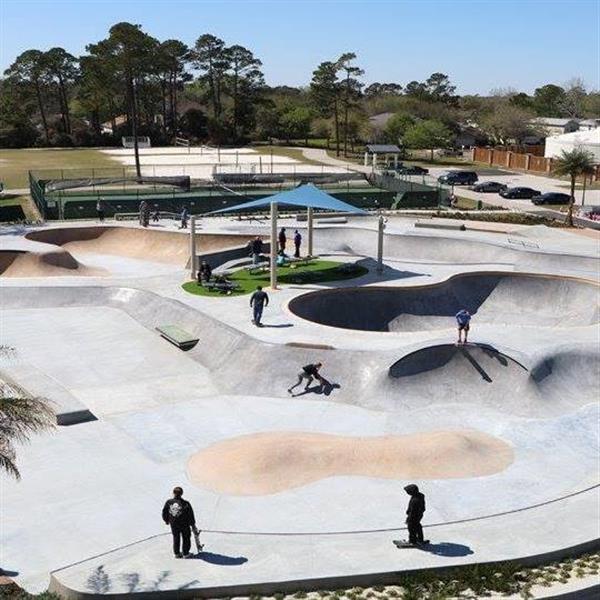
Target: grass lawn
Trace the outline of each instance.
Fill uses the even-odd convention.
[[[293,265],[277,268],[278,282],[282,284],[313,284],[350,279],[362,276],[368,272],[367,268],[351,263],[343,263],[335,261],[316,260],[303,265]],[[234,272],[228,279],[238,284],[239,288],[228,294],[204,288],[194,281],[187,282],[182,286],[185,291],[193,294],[212,297],[237,296],[252,293],[258,285],[268,287],[270,283],[270,275],[269,271],[253,274],[243,269]]]
[[[28,170],[63,169],[87,169],[105,167],[122,167],[121,163],[114,160],[99,150],[87,148],[83,149],[75,148],[36,148],[30,149],[0,150],[0,178],[3,182],[6,190],[12,189],[27,188],[29,184],[28,179]]]
[[[28,195],[4,194],[0,196],[0,206],[9,206],[20,205],[22,208],[26,218],[29,221],[36,221],[41,218],[34,203]]]

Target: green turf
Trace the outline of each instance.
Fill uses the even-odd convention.
[[[0,178],[4,183],[5,189],[28,188],[28,171],[43,171],[59,169],[85,169],[110,167],[123,169],[123,165],[106,154],[96,149],[65,148],[23,149],[0,150]]]
[[[362,276],[368,272],[367,268],[356,264],[322,260],[314,260],[305,265],[292,265],[278,268],[278,283],[283,284],[315,284],[350,279]],[[233,273],[228,279],[238,284],[240,288],[228,294],[204,288],[194,281],[185,282],[182,287],[186,291],[193,294],[212,297],[237,296],[252,293],[258,285],[265,287],[270,285],[270,275],[268,271],[254,274],[244,270],[240,270]]]

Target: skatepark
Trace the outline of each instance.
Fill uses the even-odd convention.
[[[356,278],[315,285],[283,285],[271,292],[262,329],[252,325],[247,295],[210,297],[188,294],[181,285],[190,279],[190,235],[166,219],[147,229],[128,223],[76,223],[8,228],[0,238],[1,345],[12,350],[0,355],[0,381],[23,393],[48,397],[57,415],[58,427],[18,449],[22,481],[3,480],[3,545],[16,581],[31,593],[51,588],[69,598],[124,597],[220,597],[314,589],[343,584],[386,582],[399,572],[510,560],[534,563],[598,548],[598,390],[600,386],[599,240],[556,228],[513,226],[503,231],[415,228],[415,218],[389,217],[383,241],[383,269],[376,264],[377,217],[367,216],[314,226],[314,252],[324,259],[359,264],[369,272]],[[216,267],[238,261],[251,238],[270,235],[268,224],[221,217],[199,217],[195,249]],[[194,508],[205,548],[196,560],[174,561],[170,549],[170,532],[160,521],[160,509],[174,485],[181,485]],[[406,537],[404,485],[416,482],[428,498],[423,526],[432,542],[429,551],[397,550],[391,540]],[[290,396],[287,392],[301,366],[319,360],[333,387]],[[185,352],[158,335],[156,327],[177,325],[199,341]],[[473,314],[469,345],[456,346],[455,312],[465,307]],[[306,225],[284,217],[280,224],[306,235]]]

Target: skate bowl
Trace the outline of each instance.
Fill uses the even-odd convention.
[[[189,258],[189,235],[183,232],[113,226],[97,226],[95,227],[50,228],[28,233],[25,237],[30,240],[58,246],[74,254],[87,253],[112,255],[182,266],[185,266]],[[200,233],[195,236],[198,254],[212,253],[233,247],[245,245],[254,236],[239,234],[204,234]]]
[[[74,258],[68,251],[58,248],[58,249],[45,252],[19,251],[4,250],[0,251],[0,277],[51,277],[74,276],[103,276],[107,274],[104,269],[86,266]]]
[[[599,286],[591,281],[573,278],[522,273],[488,272],[475,272],[455,276],[441,283],[431,285],[398,287],[382,287],[378,286],[315,291],[293,298],[288,305],[289,310],[298,317],[324,325],[339,328],[381,332],[407,332],[446,329],[456,326],[454,316],[460,309],[466,308],[478,323],[544,327],[570,327],[591,325],[599,322]]]
[[[528,368],[509,355],[487,344],[471,344],[465,345],[442,344],[423,348],[404,356],[388,369],[388,394],[399,393],[403,399],[418,398],[420,407],[441,404],[470,403],[502,412],[525,417],[544,418],[554,417],[574,411],[583,406],[597,401],[598,375],[600,371],[600,352],[596,346],[587,344],[576,344],[560,347],[535,358]]]

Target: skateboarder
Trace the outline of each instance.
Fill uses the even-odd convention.
[[[279,249],[281,252],[285,252],[286,245],[287,239],[285,228],[282,227],[279,233],[278,237]]]
[[[408,527],[409,535],[409,543],[415,545],[429,543],[429,540],[424,540],[421,522],[425,509],[425,499],[424,494],[420,492],[418,486],[414,484],[410,484],[403,488],[410,497],[410,499],[406,513],[407,514],[406,523]]]
[[[187,229],[188,225],[189,211],[187,207],[182,208],[181,217],[181,224],[180,229]]]
[[[96,207],[97,216],[100,223],[104,222],[105,215],[104,210],[104,204],[102,200],[98,198],[97,202]]]
[[[294,235],[294,244],[295,248],[294,257],[296,258],[300,258],[300,248],[302,240],[302,237],[298,230],[295,230]]]
[[[202,261],[199,268],[197,275],[198,280],[198,284],[201,285],[210,281],[212,274],[212,270],[210,266],[206,261]]]
[[[464,331],[464,343],[467,343],[468,334],[470,327],[471,314],[465,309],[461,309],[455,316],[457,321],[458,329],[458,344],[463,343],[462,334]]]
[[[298,380],[293,386],[288,389],[288,393],[292,394],[293,389],[300,385],[302,381],[306,380],[306,382],[304,390],[306,391],[310,386],[313,380],[317,379],[323,386],[327,381],[321,376],[319,372],[322,366],[322,363],[318,362],[319,363],[309,364],[303,367],[301,371],[298,374]]]
[[[260,256],[263,251],[263,243],[261,237],[257,236],[251,243],[252,263],[255,266],[259,264],[260,260]]]
[[[162,511],[162,517],[165,524],[170,525],[173,538],[173,550],[175,558],[191,558],[190,550],[191,546],[191,530],[196,531],[196,527],[194,513],[191,504],[182,498],[183,492],[182,487],[175,487],[173,490],[173,498],[166,501]],[[181,548],[181,542],[183,542],[183,548]]]
[[[250,305],[253,309],[253,322],[256,326],[261,327],[261,320],[264,307],[268,305],[269,301],[267,293],[263,291],[261,286],[257,286],[256,291],[252,295],[250,299]]]

